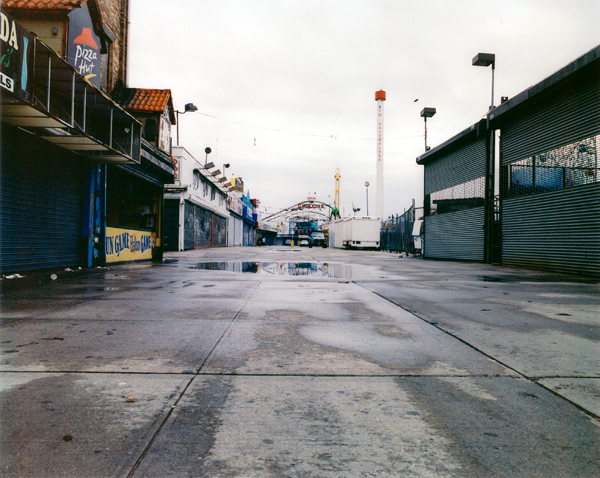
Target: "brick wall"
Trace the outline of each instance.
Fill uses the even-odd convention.
[[[114,41],[110,49],[108,79],[108,91],[111,92],[115,84],[120,78],[127,85],[127,37],[129,0],[97,0],[104,23],[114,35]]]

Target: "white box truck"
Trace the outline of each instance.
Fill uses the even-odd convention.
[[[381,222],[379,218],[373,217],[350,217],[337,220],[330,224],[330,247],[352,249],[380,249],[380,238]]]

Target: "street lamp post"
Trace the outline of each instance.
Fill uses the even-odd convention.
[[[472,66],[481,66],[486,67],[491,65],[492,75],[491,105],[490,110],[494,108],[494,86],[495,64],[495,54],[487,53],[479,53],[472,59]]]
[[[369,212],[368,195],[368,189],[369,185],[370,185],[368,181],[365,182],[366,192],[366,200],[367,212],[367,216],[369,216]]]
[[[425,151],[426,152],[430,149],[427,145],[427,118],[429,117],[433,117],[436,113],[436,108],[426,107],[421,111],[420,116],[424,118],[424,129]]]
[[[488,154],[486,165],[485,207],[485,251],[484,258],[485,262],[492,263],[494,216],[495,178],[495,132],[490,129],[490,118],[491,112],[494,108],[494,86],[495,64],[495,54],[487,53],[479,53],[472,59],[472,65],[486,67],[491,65],[492,77],[491,104],[489,108],[486,120],[486,126],[488,130],[487,148]]]
[[[191,111],[192,112],[197,111],[198,109],[193,103],[190,103],[186,104],[183,112],[176,110],[177,120],[176,119],[177,125],[177,144],[179,147],[179,113],[184,114]]]

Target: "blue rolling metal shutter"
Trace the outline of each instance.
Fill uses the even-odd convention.
[[[0,171],[0,269],[2,273],[36,269],[79,265],[81,261],[83,195],[87,163],[82,157],[40,141],[33,137],[3,124]]]

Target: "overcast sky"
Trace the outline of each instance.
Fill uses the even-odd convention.
[[[353,205],[366,213],[365,181],[369,181],[369,214],[375,215],[376,151],[376,90],[386,90],[384,127],[384,218],[409,208],[414,198],[421,207],[423,195],[423,170],[414,161],[424,150],[424,124],[419,112],[425,107],[435,107],[438,113],[428,121],[428,146],[438,145],[484,117],[491,100],[491,68],[472,67],[472,58],[479,52],[496,53],[495,104],[504,96],[511,97],[539,82],[600,43],[600,0],[339,0],[169,0],[131,0],[128,84],[132,87],[172,89],[176,109],[183,111],[185,103],[195,103],[199,112],[180,115],[180,144],[202,162],[206,146],[213,150],[210,158],[218,167],[230,162],[229,175],[241,176],[252,197],[260,199],[262,212],[273,212],[306,199],[313,192],[322,202],[333,203],[335,168],[341,168],[341,210],[350,216]]]

